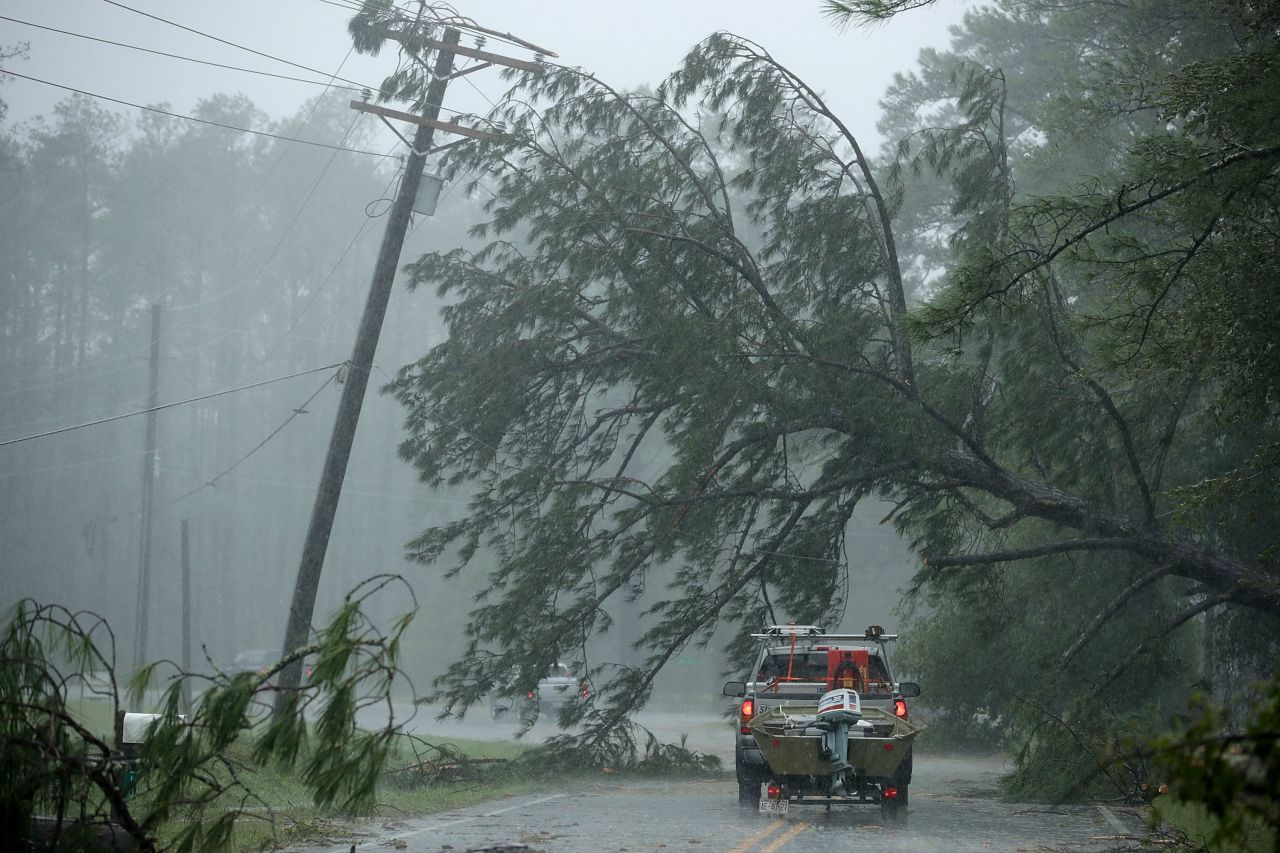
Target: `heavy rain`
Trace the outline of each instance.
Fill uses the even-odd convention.
[[[0,17],[0,840],[10,850],[583,851],[1280,850],[1280,569],[1276,566],[1280,251],[1280,11],[1248,0],[814,0],[810,3],[434,3],[424,0],[6,1]]]

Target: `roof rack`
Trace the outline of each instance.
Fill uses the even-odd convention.
[[[770,625],[761,633],[750,634],[754,639],[770,639],[782,637],[801,637],[840,641],[890,641],[898,639],[898,635],[886,633],[882,627],[877,625],[870,626],[862,633],[852,634],[826,633],[816,625]]]
[[[788,625],[772,625],[767,627],[763,633],[754,633],[750,636],[756,638],[765,638],[787,636],[824,636],[823,631],[816,625],[800,625],[790,624]]]
[[[819,637],[824,640],[845,641],[892,641],[898,639],[899,635],[895,634],[881,633],[872,634],[866,633],[858,634],[824,634]]]

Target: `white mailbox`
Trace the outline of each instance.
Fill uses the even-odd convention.
[[[148,726],[154,722],[164,717],[164,715],[149,713],[135,713],[131,712],[124,715],[122,738],[122,743],[126,745],[143,743]],[[176,718],[184,724],[187,720],[186,715],[180,715]]]

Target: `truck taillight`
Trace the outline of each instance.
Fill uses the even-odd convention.
[[[907,704],[904,699],[897,699],[894,703],[894,714],[898,717],[903,718],[907,718],[908,714]]]
[[[530,700],[531,700],[536,696],[535,691],[528,691],[526,694],[526,698]]]
[[[750,730],[748,724],[755,714],[754,699],[750,698],[745,698],[742,703],[740,710],[740,730],[742,734],[750,734]]]
[[[766,791],[766,798],[772,800],[778,800],[782,799],[782,789],[780,785],[774,784],[768,784]]]

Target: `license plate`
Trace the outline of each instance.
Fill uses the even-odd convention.
[[[781,815],[788,813],[789,801],[785,799],[777,799],[777,800],[762,798],[759,804],[759,814]]]

